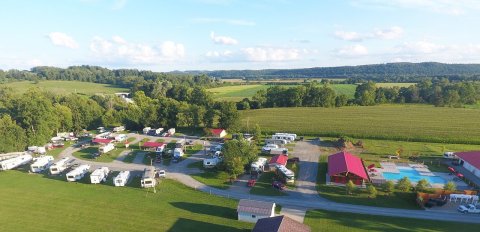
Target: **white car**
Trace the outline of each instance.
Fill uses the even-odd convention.
[[[164,170],[160,170],[157,172],[158,176],[158,177],[162,177],[165,178],[166,176],[166,171]]]
[[[472,204],[467,204],[469,205],[460,205],[457,209],[459,212],[464,213],[480,213],[480,209],[478,208],[476,208],[476,206]]]
[[[280,148],[277,146],[279,145],[273,144],[268,144],[262,147],[262,152],[268,152],[272,149]]]

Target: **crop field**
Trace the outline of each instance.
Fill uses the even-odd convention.
[[[233,86],[227,86],[208,89],[208,91],[214,94],[214,99],[217,100],[236,101],[240,101],[245,98],[250,98],[258,91],[262,89],[267,89],[273,85],[235,85]],[[349,98],[353,98],[355,91],[356,85],[352,84],[333,84],[329,86],[331,86],[334,91],[338,94],[346,94]],[[293,87],[299,85],[281,85],[287,87]]]
[[[396,87],[407,87],[417,84],[415,83],[376,83],[376,86],[379,87],[389,88]]]
[[[128,92],[128,89],[110,85],[108,84],[102,84],[86,82],[72,81],[41,81],[36,84],[30,81],[22,81],[20,82],[15,82],[4,84],[4,86],[10,87],[14,89],[16,93],[22,93],[27,91],[28,89],[37,87],[43,90],[51,92],[58,94],[65,94],[75,93],[90,96],[99,93],[107,94],[111,94],[117,92]]]
[[[104,184],[96,185],[80,183],[68,183],[62,179],[52,179],[39,175],[31,175],[18,171],[0,172],[0,199],[0,223],[3,232],[12,231],[240,231],[251,230],[253,224],[236,221],[236,214],[237,201],[219,197],[196,191],[172,180],[162,180],[157,189],[157,193],[143,189],[138,188],[139,182],[138,178],[132,180],[132,187],[115,187]]]
[[[341,135],[345,135],[357,138],[381,139],[394,140],[468,144],[480,144],[480,131],[475,129],[480,127],[480,109],[471,109],[440,107],[435,107],[427,105],[381,105],[365,107],[358,106],[335,108],[275,108],[241,111],[241,119],[243,127],[248,131],[253,129],[255,124],[259,125],[264,132],[291,132],[303,135],[336,137]]]

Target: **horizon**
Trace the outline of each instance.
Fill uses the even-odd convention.
[[[228,0],[184,0],[172,2],[117,0],[79,0],[40,2],[29,0],[25,1],[7,1],[0,3],[5,12],[0,23],[6,36],[0,38],[0,69],[5,70],[13,69],[26,70],[36,66],[68,67],[85,65],[105,67],[111,69],[136,69],[160,72],[183,71],[290,69],[368,65],[403,62],[417,63],[434,62],[453,64],[480,64],[480,42],[474,38],[480,33],[472,29],[480,18],[480,4],[468,1],[417,1],[399,0],[385,1],[363,0],[328,1],[324,2],[283,0],[279,1],[266,0],[250,1]]]

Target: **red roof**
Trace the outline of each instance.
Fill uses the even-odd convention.
[[[143,142],[143,147],[149,147],[151,148],[156,147],[160,147],[166,144],[159,142],[145,142],[144,144]]]
[[[456,152],[455,155],[466,162],[467,162],[478,169],[480,169],[480,151],[471,151],[467,152]]]
[[[100,138],[96,138],[91,141],[94,143],[98,143],[107,144],[112,142],[114,140],[110,139],[104,139]]]
[[[270,159],[269,164],[277,164],[285,166],[287,164],[288,156],[286,155],[276,155]]]
[[[223,129],[211,129],[212,134],[215,135],[219,136],[223,131],[226,131]]]
[[[360,158],[351,154],[347,152],[341,152],[328,156],[328,172],[329,176],[333,176],[342,173],[349,172],[354,174],[364,179],[368,179],[364,166]]]

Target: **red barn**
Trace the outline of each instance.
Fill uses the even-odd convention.
[[[353,155],[347,152],[341,152],[328,156],[328,173],[331,182],[344,184],[351,180],[354,184],[359,185],[363,185],[364,181],[368,181],[369,179],[362,161],[359,157]]]

